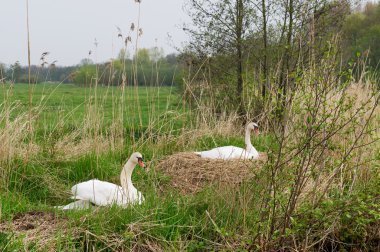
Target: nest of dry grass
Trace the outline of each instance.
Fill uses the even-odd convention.
[[[169,185],[163,185],[160,189],[164,190],[168,187],[178,189],[181,193],[192,194],[198,192],[204,188],[215,184],[233,186],[240,184],[244,181],[254,177],[257,171],[261,169],[267,159],[265,153],[261,154],[261,158],[254,160],[221,160],[201,158],[192,152],[184,152],[167,156],[157,164],[156,169],[160,171],[171,178]]]
[[[51,212],[33,211],[28,212],[16,214],[10,222],[0,223],[0,232],[9,233],[14,233],[13,239],[22,238],[24,246],[27,248],[30,245],[34,245],[37,250],[50,251],[55,251],[59,236],[63,236],[68,235],[69,226],[67,218],[62,217],[58,216]]]

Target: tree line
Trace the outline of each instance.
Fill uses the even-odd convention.
[[[32,83],[50,82],[65,83],[69,83],[72,81],[71,76],[73,72],[75,72],[78,66],[69,66],[65,67],[59,66],[55,66],[53,63],[48,66],[43,66],[33,65],[29,68],[31,68],[31,74],[30,78]],[[0,63],[0,83],[28,83],[29,81],[28,66],[23,66],[17,61],[9,66]]]
[[[347,69],[351,68],[357,70],[361,69],[357,64],[357,60],[368,61],[365,71],[372,72],[377,71],[380,57],[380,5],[371,3],[366,5],[365,9],[355,9],[354,2],[347,0],[229,0],[187,0],[187,10],[192,22],[183,28],[192,38],[183,55],[187,62],[188,70],[198,77],[198,81],[193,82],[194,90],[190,91],[189,99],[199,99],[196,95],[202,82],[207,81],[207,90],[197,93],[203,97],[208,90],[214,99],[219,110],[231,108],[243,115],[247,110],[247,104],[253,105],[259,110],[269,103],[276,103],[277,111],[280,115],[287,99],[291,99],[293,90],[297,88],[297,80],[304,77],[304,71],[316,67],[323,58],[340,55],[332,67],[342,81],[353,78],[354,74]]]
[[[31,83],[41,83],[45,82],[64,83],[74,83],[81,86],[102,85],[110,85],[114,86],[123,85],[137,85],[141,86],[164,85],[178,85],[182,78],[181,66],[179,67],[178,57],[175,53],[164,55],[163,49],[155,48],[150,49],[142,48],[132,58],[122,49],[117,58],[106,62],[96,64],[89,58],[83,59],[78,65],[72,66],[57,66],[54,62],[49,64],[45,60],[46,52],[41,57],[41,65],[32,65],[30,69],[31,74],[30,77]],[[29,83],[28,66],[22,66],[18,61],[8,67],[4,64],[0,64],[0,82],[25,83]]]
[[[364,55],[369,72],[379,72],[380,54],[380,3],[374,3],[368,2],[365,6],[363,10],[354,12],[348,16],[344,24],[343,29],[344,42],[343,46],[345,49],[345,61],[348,61],[353,58]]]
[[[148,49],[144,48],[138,50],[136,54],[130,59],[124,49],[121,50],[117,58],[101,64],[94,64],[89,60],[83,60],[80,67],[75,71],[72,77],[73,82],[79,85],[86,85],[95,84],[119,86],[119,85],[132,86],[151,86],[174,85],[178,85],[182,78],[182,73],[176,54],[171,54],[164,56],[162,49],[154,48]]]

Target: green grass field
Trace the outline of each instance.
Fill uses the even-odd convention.
[[[155,87],[126,88],[123,99],[120,88],[112,87],[100,87],[93,89],[67,85],[40,84],[33,87],[33,115],[33,132],[29,133],[27,116],[21,118],[19,124],[9,124],[28,111],[28,86],[23,84],[1,87],[1,136],[2,141],[0,169],[0,251],[126,251],[200,251],[219,250],[236,251],[271,250],[270,245],[263,249],[258,241],[270,233],[272,220],[265,216],[276,216],[280,220],[284,213],[282,208],[272,209],[275,203],[285,208],[292,183],[293,170],[284,169],[281,176],[276,177],[278,185],[284,186],[276,201],[272,201],[272,194],[267,194],[275,158],[274,154],[279,151],[273,134],[266,132],[257,137],[252,137],[252,143],[259,151],[268,153],[269,162],[261,165],[255,172],[254,177],[233,187],[227,186],[221,182],[211,183],[196,194],[185,194],[171,186],[178,178],[169,176],[155,169],[157,163],[173,153],[208,149],[216,146],[233,145],[244,147],[242,131],[232,122],[183,107],[180,95],[170,87]],[[329,197],[316,208],[311,207],[309,202],[302,203],[292,218],[292,228],[285,231],[287,236],[280,237],[275,229],[269,237],[274,241],[296,237],[301,240],[311,232],[316,233],[337,222],[341,225],[339,232],[343,241],[356,240],[368,231],[367,226],[379,220],[376,201],[380,185],[375,180],[357,190],[341,193],[334,189],[329,193]],[[134,150],[143,153],[148,169],[136,168],[133,174],[134,186],[146,196],[144,204],[121,208],[116,206],[77,211],[62,212],[53,207],[71,202],[69,190],[76,183],[95,178],[118,184],[121,167]],[[235,163],[230,163],[228,168],[233,171]],[[357,231],[349,232],[352,224]],[[277,223],[279,231],[282,223]],[[195,171],[198,167],[189,167]]]
[[[139,244],[138,240],[147,239],[163,248],[170,249],[180,249],[182,243],[192,251],[208,247],[204,239],[217,240],[220,235],[206,215],[205,208],[213,214],[226,216],[224,225],[239,227],[241,223],[241,216],[230,215],[230,210],[224,207],[226,203],[224,198],[215,198],[211,188],[196,196],[182,195],[173,189],[163,194],[159,188],[172,179],[154,170],[154,163],[166,155],[179,151],[200,149],[229,144],[244,146],[243,137],[234,135],[207,135],[198,137],[193,140],[179,144],[174,136],[179,134],[182,128],[190,127],[189,115],[180,105],[180,98],[172,88],[166,87],[159,88],[139,87],[137,97],[135,88],[127,88],[125,92],[124,119],[123,128],[135,130],[132,137],[127,129],[122,149],[96,151],[95,147],[74,158],[65,159],[59,158],[48,149],[52,145],[82,126],[87,117],[92,117],[89,122],[99,123],[100,131],[106,131],[113,121],[120,119],[121,109],[121,89],[113,87],[100,87],[93,89],[67,85],[40,84],[33,86],[33,108],[38,110],[38,117],[34,122],[34,143],[42,147],[25,162],[25,157],[18,156],[7,162],[2,162],[2,169],[9,171],[1,180],[7,182],[0,187],[1,208],[0,215],[1,220],[8,221],[19,212],[38,211],[55,212],[58,219],[64,218],[66,227],[50,235],[51,243],[38,242],[39,236],[26,247],[30,250],[43,250],[52,247],[57,250],[72,249],[82,250],[90,244],[97,250],[107,248],[111,250],[123,247],[130,248]],[[63,213],[51,207],[69,203],[69,189],[76,183],[89,179],[96,178],[117,183],[122,165],[133,151],[140,151],[151,166],[148,171],[136,167],[133,177],[135,185],[145,196],[146,202],[142,205],[123,209],[116,207],[84,211]],[[24,84],[16,84],[12,86],[2,86],[1,92],[3,112],[11,104],[18,104],[9,116],[11,120],[28,111],[28,86]],[[22,237],[0,232],[0,247],[19,250],[22,246]],[[268,143],[265,137],[256,138],[254,143],[263,149]],[[144,140],[144,132],[148,132],[152,138]],[[92,235],[75,234],[78,230]],[[63,237],[62,232],[74,233]],[[22,142],[30,142],[30,138],[26,137]],[[118,239],[124,240],[121,244],[115,243]],[[96,133],[90,133],[88,137],[94,137]],[[133,225],[140,230],[136,234]],[[84,215],[87,220],[82,222]],[[57,131],[60,126],[63,130]],[[135,141],[130,139],[135,136]]]
[[[179,99],[176,93],[176,89],[169,87],[139,87],[137,90],[132,87],[126,87],[123,93],[120,87],[106,87],[102,86],[95,88],[88,88],[80,87],[70,84],[38,84],[32,86],[32,107],[39,109],[38,129],[43,125],[55,125],[63,116],[65,122],[74,124],[81,121],[91,108],[95,107],[101,115],[103,120],[108,123],[115,118],[115,113],[118,113],[122,102],[124,102],[124,123],[129,123],[133,122],[140,125],[139,113],[141,116],[142,126],[146,127],[154,116],[167,111],[176,110]],[[14,113],[27,112],[29,105],[29,89],[27,84],[15,84],[13,85],[1,85],[0,90],[0,102],[8,100],[21,104]]]

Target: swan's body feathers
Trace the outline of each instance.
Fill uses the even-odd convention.
[[[255,148],[253,147],[248,151],[242,148],[234,146],[224,146],[222,147],[218,147],[207,151],[197,152],[194,153],[203,158],[218,159],[226,160],[233,159],[254,159],[258,158],[259,154]]]
[[[141,204],[143,200],[141,193],[132,185],[125,191],[122,187],[115,184],[104,181],[94,179],[88,181],[82,182],[73,186],[71,190],[72,194],[74,195],[74,199],[79,200],[85,200],[89,201],[94,204],[100,206],[105,206],[115,204],[121,206],[125,206],[129,204]],[[128,191],[128,194],[125,192]]]
[[[226,160],[233,159],[255,159],[259,158],[259,152],[252,146],[250,138],[250,131],[253,130],[257,134],[259,134],[258,127],[257,123],[250,123],[246,126],[245,135],[245,142],[246,148],[244,149],[239,147],[233,146],[227,146],[214,148],[210,150],[198,152],[193,152],[197,155],[203,158],[218,159]]]
[[[72,195],[71,199],[77,200],[76,201],[65,206],[57,207],[64,210],[71,209],[82,209],[87,208],[92,204],[99,206],[106,206],[115,204],[124,207],[133,204],[141,204],[144,200],[143,195],[132,185],[131,175],[136,164],[137,164],[143,167],[145,166],[142,159],[142,155],[137,152],[132,154],[130,158],[124,167],[120,176],[122,186],[107,182],[94,179],[76,184],[71,189]]]

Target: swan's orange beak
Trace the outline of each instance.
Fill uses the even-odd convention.
[[[138,165],[143,168],[145,167],[145,165],[142,159],[139,159],[138,161]]]

